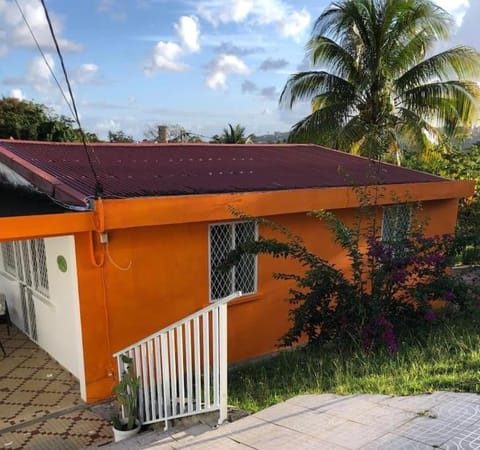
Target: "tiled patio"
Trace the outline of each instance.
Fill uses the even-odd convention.
[[[47,354],[13,326],[8,337],[6,328],[3,324],[0,328],[0,341],[3,345],[7,354],[0,353],[0,448],[17,449],[76,449],[91,445],[101,445],[112,441],[111,427],[108,421],[91,411],[81,399],[78,381]]]
[[[480,395],[465,393],[437,392],[432,394],[400,397],[381,395],[357,395],[343,396],[330,394],[298,396],[237,421],[214,428],[208,423],[199,424],[182,431],[173,429],[167,432],[145,433],[129,440],[106,446],[112,450],[176,450],[180,449],[199,450],[255,449],[260,450],[337,450],[424,450],[440,448],[446,450],[469,449],[480,449]]]

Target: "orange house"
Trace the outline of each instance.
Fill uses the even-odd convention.
[[[391,195],[379,199],[386,209],[392,202],[391,198],[423,202],[423,214],[429,217],[428,233],[451,233],[455,228],[458,199],[473,194],[473,183],[453,181],[311,145],[107,144],[90,145],[87,153],[81,144],[0,141],[0,171],[2,178],[0,217],[0,236],[2,255],[0,267],[0,290],[6,294],[12,321],[79,379],[83,398],[90,402],[110,397],[117,370],[112,354],[237,290],[244,294],[228,306],[228,355],[230,363],[271,353],[288,327],[287,283],[272,279],[272,272],[299,270],[290,260],[280,261],[266,256],[250,257],[229,274],[219,274],[212,268],[239,240],[267,232],[232,215],[232,207],[250,216],[262,216],[283,224],[303,237],[309,248],[343,268],[347,262],[326,228],[304,213],[317,209],[329,209],[347,222],[351,220],[359,203],[351,185],[370,185],[373,173]],[[384,230],[396,225],[387,222],[384,214]]]

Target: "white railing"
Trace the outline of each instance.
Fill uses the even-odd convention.
[[[140,378],[141,384],[138,397],[139,418],[142,424],[147,424],[164,421],[167,430],[168,420],[208,412],[219,411],[219,425],[227,418],[227,303],[242,294],[237,292],[214,303],[144,339],[114,354],[117,360],[119,377],[126,371],[121,356],[124,355],[132,359],[137,374]]]

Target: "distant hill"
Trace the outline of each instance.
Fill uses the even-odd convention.
[[[275,132],[272,134],[268,134],[259,136],[255,136],[254,141],[256,143],[281,143],[286,142],[288,138],[289,132]]]

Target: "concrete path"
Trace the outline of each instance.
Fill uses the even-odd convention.
[[[205,424],[195,425],[181,432],[147,433],[127,442],[110,447],[117,449],[149,449],[153,450],[182,449],[206,449],[210,450],[249,449],[299,450],[304,449],[429,449],[433,448],[450,449],[480,449],[480,394],[439,392],[429,395],[398,397],[375,395],[365,395],[341,396],[328,394],[299,396],[232,423],[226,424],[214,429]]]

